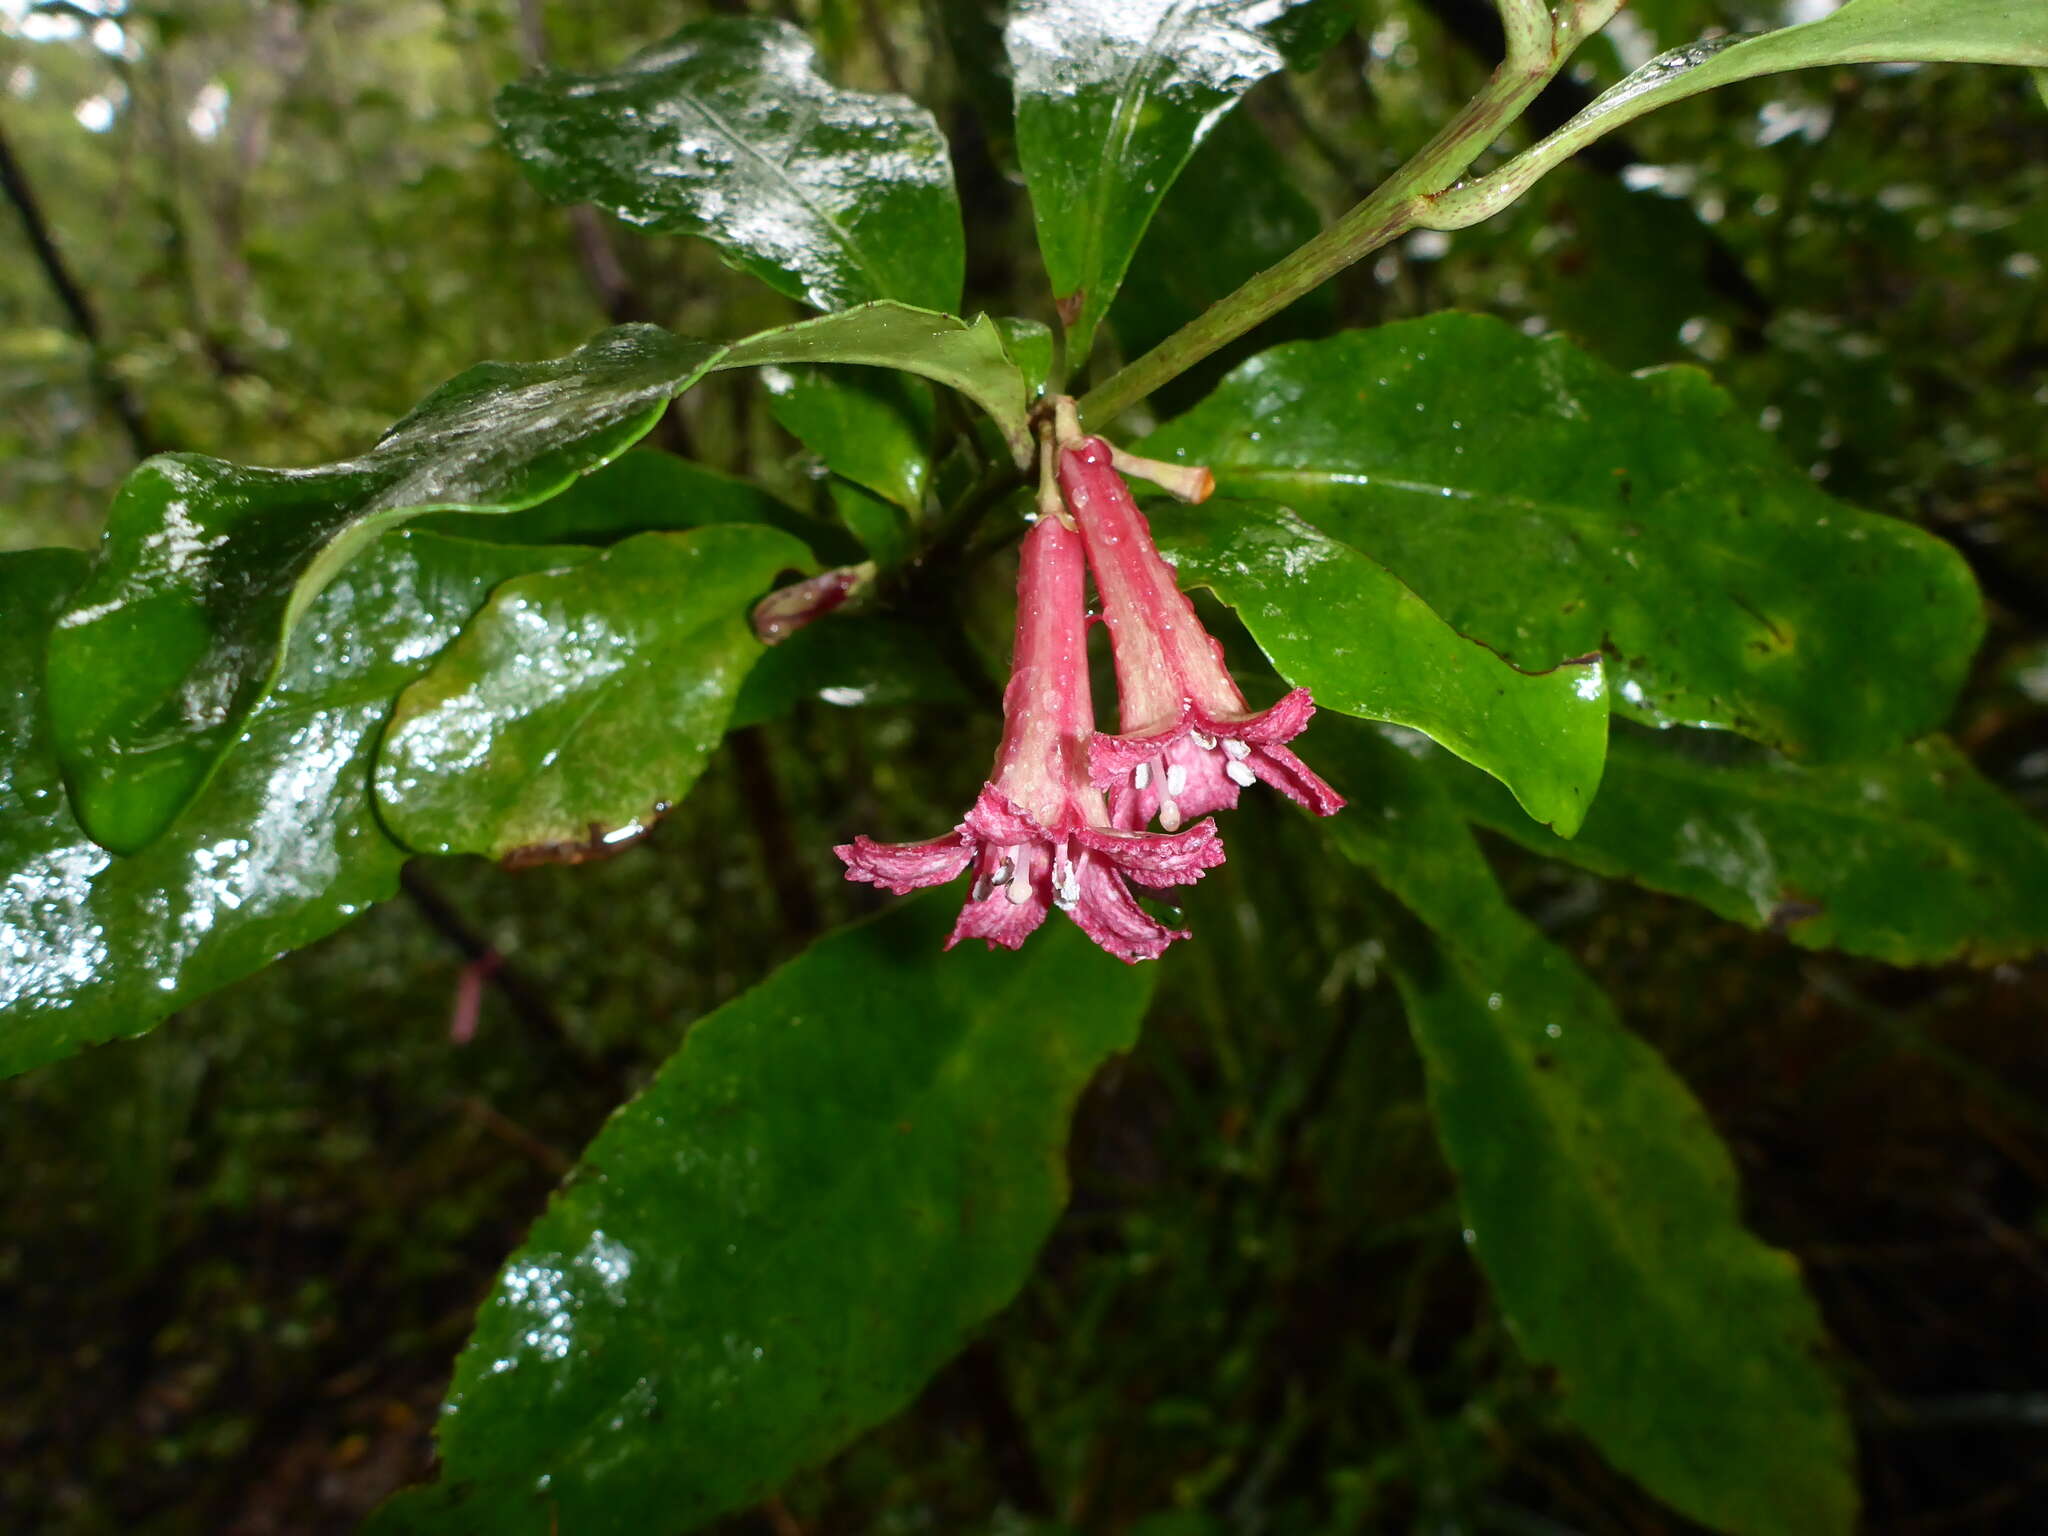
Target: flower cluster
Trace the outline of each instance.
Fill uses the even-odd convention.
[[[1129,885],[1159,888],[1191,883],[1225,857],[1211,812],[1235,806],[1240,789],[1262,780],[1320,815],[1333,814],[1345,802],[1284,745],[1307,725],[1315,709],[1307,691],[1298,688],[1265,711],[1252,711],[1160,553],[1119,469],[1159,479],[1191,500],[1206,494],[1209,476],[1133,459],[1078,431],[1068,406],[1046,448],[1045,510],[1022,543],[1012,675],[1004,697],[1005,729],[990,778],[964,821],[945,837],[914,844],[879,844],[864,836],[836,849],[849,877],[902,894],[974,871],[973,888],[947,946],[971,937],[1015,949],[1055,906],[1067,912],[1102,948],[1129,962],[1155,958],[1186,931],[1167,928],[1138,906]],[[1112,645],[1119,695],[1120,731],[1097,733],[1087,665],[1086,576],[1091,569]]]

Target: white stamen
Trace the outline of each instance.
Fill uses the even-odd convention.
[[[998,886],[1008,884],[1011,880],[1014,873],[1013,860],[1008,856],[1003,856],[989,877],[989,884]]]
[[[972,888],[971,901],[978,902],[985,900],[991,893],[993,886],[989,878],[983,876],[977,878]]]
[[[1032,899],[1031,883],[1027,880],[1013,880],[1004,887],[1007,896],[1011,903],[1022,906]]]
[[[1214,750],[1218,744],[1216,738],[1198,730],[1190,731],[1191,738],[1202,750]]]
[[[1165,776],[1165,788],[1168,796],[1177,797],[1184,792],[1186,781],[1186,769],[1181,765],[1176,763],[1168,765]]]
[[[1226,774],[1235,783],[1242,787],[1249,787],[1256,782],[1256,775],[1244,761],[1233,759],[1226,764]]]
[[[1234,738],[1228,738],[1222,741],[1222,749],[1228,757],[1241,761],[1248,757],[1251,749],[1247,743],[1242,740]]]
[[[1160,803],[1158,813],[1161,827],[1169,834],[1178,830],[1183,822],[1178,806],[1172,798],[1163,798]]]
[[[1080,889],[1077,870],[1069,865],[1059,886],[1054,902],[1062,911],[1072,911],[1078,903]]]
[[[1133,785],[1137,790],[1142,791],[1146,788],[1150,781],[1151,771],[1149,763],[1140,763],[1133,772]]]

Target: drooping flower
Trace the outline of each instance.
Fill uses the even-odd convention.
[[[852,881],[866,881],[898,894],[951,880],[972,866],[975,882],[947,946],[972,937],[1014,949],[1040,924],[1051,906],[1065,910],[1104,949],[1128,962],[1154,958],[1185,931],[1166,928],[1137,905],[1125,882],[1156,888],[1191,883],[1225,857],[1212,821],[1204,821],[1169,834],[1113,829],[1101,790],[1089,778],[1094,724],[1086,657],[1085,570],[1081,541],[1055,517],[1042,517],[1022,543],[1013,670],[1004,698],[1005,729],[992,774],[963,823],[948,836],[915,844],[879,844],[864,836],[835,849]]]
[[[1111,637],[1120,701],[1120,733],[1097,735],[1091,750],[1092,779],[1109,790],[1113,825],[1143,829],[1155,815],[1168,831],[1215,810],[1234,807],[1241,789],[1262,780],[1319,815],[1334,814],[1346,802],[1284,745],[1304,729],[1315,710],[1309,691],[1298,687],[1265,711],[1252,711],[1224,665],[1221,644],[1208,634],[1152,539],[1148,522],[1118,471],[1115,450],[1100,438],[1072,435],[1058,453],[1058,481],[1065,503],[1079,527]]]

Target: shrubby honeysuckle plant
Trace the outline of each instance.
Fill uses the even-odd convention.
[[[2048,7],[2000,0],[1851,0],[1815,22],[1664,53],[1533,146],[1515,124],[1619,0],[1499,0],[1506,54],[1475,97],[1362,202],[1292,249],[1257,245],[1251,275],[1120,368],[1095,362],[1094,336],[1142,332],[1141,299],[1165,277],[1133,257],[1180,171],[1240,96],[1283,70],[1343,69],[1353,8],[1326,0],[1016,0],[999,60],[955,60],[950,78],[1012,80],[1018,156],[1045,262],[1030,316],[966,318],[965,249],[1004,234],[964,225],[947,141],[924,104],[834,83],[796,27],[750,14],[699,21],[610,73],[540,73],[498,98],[502,136],[546,197],[712,244],[733,268],[822,313],[724,342],[624,324],[554,362],[478,365],[432,393],[365,454],[316,469],[253,469],[186,452],[149,459],[122,486],[98,553],[0,556],[7,760],[0,784],[0,1063],[15,1072],[152,1024],[392,895],[406,859],[470,853],[514,864],[607,857],[642,840],[730,742],[777,874],[848,921],[713,1015],[611,1121],[487,1297],[449,1393],[438,1482],[395,1500],[377,1531],[677,1530],[750,1502],[896,1412],[1022,1284],[1064,1198],[1060,1157],[1073,1100],[1183,963],[1125,970],[1045,918],[1058,908],[1115,961],[1156,960],[1197,925],[1237,920],[1218,819],[1261,782],[1310,812],[1326,868],[1350,865],[1375,914],[1328,972],[1400,995],[1472,1252],[1549,1402],[1648,1494],[1714,1530],[1837,1535],[1855,1526],[1854,1445],[1819,1321],[1792,1264],[1742,1227],[1730,1159],[1686,1089],[1574,964],[1510,906],[1471,836],[1473,824],[1809,943],[1907,964],[2024,955],[2048,938],[2048,844],[1940,735],[1982,627],[1975,585],[1951,550],[1917,528],[1836,503],[1698,372],[1620,373],[1565,340],[1458,313],[1302,339],[1241,359],[1204,402],[1160,424],[1132,409],[1344,268],[1415,230],[1462,228],[1505,206],[1572,151],[1667,99],[1771,70],[1913,60],[2048,66]],[[971,608],[1020,523],[1016,617],[994,766],[953,831],[920,843],[878,843],[852,806],[933,802],[919,753],[868,750],[836,793],[841,884],[782,845],[763,734],[796,708],[931,703],[974,738]],[[716,373],[773,366],[766,409],[808,454],[807,494],[714,472],[642,444],[674,399]],[[1899,828],[1815,842],[1827,805],[1900,806]],[[1088,633],[1100,621],[1117,689],[1112,730],[1091,697]],[[881,901],[965,878],[967,897]],[[1752,743],[1715,754],[1685,725]],[[1291,745],[1322,708],[1309,766]]]

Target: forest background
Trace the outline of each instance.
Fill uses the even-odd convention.
[[[879,704],[862,739],[818,703],[747,733],[646,846],[608,863],[518,873],[449,861],[337,936],[190,1008],[146,1040],[99,1049],[0,1086],[0,1525],[35,1531],[339,1531],[429,1466],[431,1421],[483,1289],[607,1113],[708,1013],[834,923],[870,909],[828,856],[856,790],[874,826],[923,827],[894,760],[952,761],[970,785],[987,753],[944,709]],[[479,359],[559,356],[609,322],[649,317],[688,335],[741,336],[801,313],[695,244],[548,207],[496,139],[492,97],[538,64],[603,69],[697,14],[751,9],[804,24],[839,84],[911,91],[949,131],[970,231],[968,293],[994,312],[1050,317],[1006,120],[995,9],[897,0],[735,5],[201,0],[132,7],[0,1],[0,130],[15,206],[0,218],[0,549],[93,542],[118,481],[148,452],[177,447],[263,464],[309,464],[357,452],[434,385]],[[777,1532],[1015,1529],[1633,1531],[1685,1529],[1574,1435],[1504,1335],[1461,1237],[1414,1055],[1347,892],[1356,874],[1332,862],[1267,903],[1265,928],[1209,922],[1199,966],[1084,1099],[1071,1150],[1075,1198],[1024,1295],[903,1416],[729,1528]],[[2018,72],[1936,67],[1807,72],[1715,93],[1633,123],[1498,218],[1454,235],[1423,232],[1350,270],[1164,393],[1161,417],[1198,399],[1230,363],[1279,340],[1460,308],[1572,337],[1616,367],[1700,363],[1835,496],[1916,522],[1962,550],[1989,598],[1991,631],[1951,730],[1983,772],[2036,814],[2048,807],[2048,483],[2039,455],[2048,389],[2048,112]],[[1874,1532],[2038,1530],[2048,1499],[2048,1070],[2039,961],[1903,972],[1738,929],[1686,904],[1489,842],[1520,908],[1595,975],[1700,1097],[1739,1160],[1753,1229],[1799,1258],[1841,1356]],[[1491,8],[1473,0],[1368,0],[1321,64],[1259,85],[1170,193],[1110,322],[1110,357],[1134,355],[1358,199],[1478,88],[1500,47]],[[672,410],[659,441],[815,507],[820,479],[751,374],[709,378]],[[1799,19],[1806,6],[1642,0],[1583,52],[1534,117],[1552,122],[1653,53],[1716,27]],[[59,281],[18,216],[26,197],[62,260]],[[508,959],[469,1014],[479,947]],[[1240,846],[1297,835],[1268,807]]]

